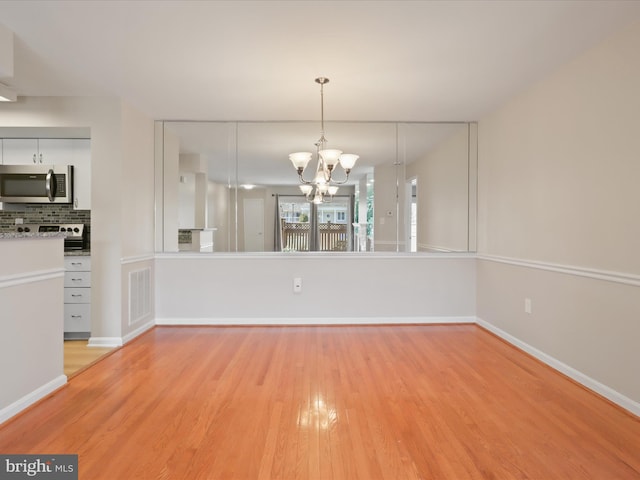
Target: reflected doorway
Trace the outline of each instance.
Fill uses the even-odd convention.
[[[290,196],[280,195],[278,201],[279,214],[280,244],[282,251],[353,251],[353,231],[352,227],[353,211],[353,198],[349,196],[334,196],[331,201],[318,204],[308,202],[304,196]]]
[[[317,211],[317,251],[352,251],[351,219],[350,208],[351,202],[350,197],[342,197],[334,196],[331,202],[322,203],[315,206]]]
[[[407,181],[405,192],[407,197],[405,202],[406,208],[406,216],[409,220],[406,224],[407,231],[405,236],[410,240],[406,243],[407,251],[410,252],[417,252],[417,233],[418,229],[417,194],[417,188],[418,182],[417,178],[412,178]]]
[[[302,196],[288,196],[278,195],[279,225],[276,227],[280,229],[280,250],[289,252],[296,251],[310,251],[311,213],[311,204]]]
[[[248,198],[243,200],[244,226],[244,251],[251,252],[261,252],[265,250],[264,241],[264,200],[261,198]]]

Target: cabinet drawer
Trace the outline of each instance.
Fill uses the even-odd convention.
[[[64,308],[64,332],[91,332],[91,304],[66,304]]]
[[[64,289],[64,303],[67,304],[76,303],[80,304],[85,303],[90,303],[91,299],[91,288],[84,288],[68,287]]]
[[[70,256],[64,258],[64,262],[65,270],[70,271],[91,271],[91,257],[82,257]]]
[[[79,271],[77,272],[65,272],[64,281],[64,287],[91,287],[91,272],[85,272]]]

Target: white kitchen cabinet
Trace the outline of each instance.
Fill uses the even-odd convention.
[[[91,330],[91,258],[88,256],[65,256],[64,261],[65,267],[64,290],[64,335],[65,339],[89,338]]]
[[[39,156],[38,143],[38,139],[30,138],[5,138],[2,143],[3,157],[3,164],[10,165],[15,165],[36,164],[43,163]]]
[[[91,143],[89,139],[76,139],[74,146],[74,208],[81,210],[91,210]]]
[[[6,138],[3,142],[3,158],[6,158],[6,164],[72,164],[72,158],[74,153],[76,139],[48,139],[26,138]]]
[[[73,199],[74,197],[73,205],[74,209],[85,210],[91,210],[91,148],[89,139],[40,139],[40,151],[43,152],[43,158],[49,159],[48,163],[56,165],[65,165],[70,164],[74,166]]]
[[[66,165],[73,165],[74,169],[73,196],[73,205],[75,209],[91,210],[91,148],[89,139],[73,139],[51,138],[47,139],[25,138],[6,138],[1,140],[2,163],[8,165],[33,164]]]

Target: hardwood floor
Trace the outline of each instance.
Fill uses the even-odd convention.
[[[35,407],[0,427],[0,453],[78,453],[80,479],[395,479],[640,479],[640,420],[581,387],[474,325],[450,326],[210,327],[157,327],[72,378],[68,385]]]
[[[69,377],[78,373],[84,369],[90,366],[105,355],[113,350],[112,348],[92,347],[88,347],[88,340],[64,340],[64,374]]]

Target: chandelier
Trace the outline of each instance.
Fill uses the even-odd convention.
[[[324,113],[323,90],[324,85],[330,81],[325,77],[315,78],[316,83],[320,84],[321,114],[321,136],[315,144],[317,161],[315,174],[312,180],[305,179],[303,173],[313,156],[312,152],[298,152],[292,153],[288,156],[298,174],[301,183],[300,188],[307,200],[317,204],[329,201],[338,192],[338,186],[348,181],[350,171],[354,166],[359,156],[354,154],[348,154],[336,149],[326,149],[326,142],[324,127]],[[345,172],[345,178],[338,181],[333,178],[334,170],[339,164]]]

